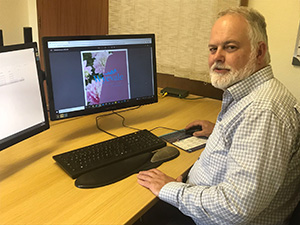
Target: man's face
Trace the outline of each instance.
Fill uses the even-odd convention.
[[[248,25],[245,19],[238,15],[226,15],[219,18],[214,25],[211,32],[211,37],[209,43],[209,62],[211,81],[214,86],[221,89],[225,89],[237,82],[251,75],[256,69],[256,57],[255,52],[251,52],[251,44],[248,35]]]

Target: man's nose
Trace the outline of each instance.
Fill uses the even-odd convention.
[[[225,59],[225,52],[222,48],[218,48],[214,55],[214,62],[219,62],[224,63]]]

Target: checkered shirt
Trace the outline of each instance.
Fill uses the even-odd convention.
[[[159,194],[159,198],[177,207],[185,214],[193,218],[196,224],[273,224],[287,224],[290,215],[300,198],[300,104],[273,75],[271,66],[267,66],[246,79],[233,85],[224,92],[221,112],[219,113],[215,127],[209,138],[205,149],[195,163],[190,172],[186,183],[176,182],[170,182],[163,187]]]

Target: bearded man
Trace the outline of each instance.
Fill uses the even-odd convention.
[[[218,116],[216,124],[206,121],[198,120],[187,125],[186,129],[196,125],[202,125],[202,131],[194,132],[195,136],[209,136],[205,149],[189,172],[186,183],[180,178],[174,179],[156,169],[145,171],[141,171],[138,175],[138,183],[150,190],[163,201],[177,208],[185,215],[193,220],[197,224],[287,224],[291,214],[300,199],[300,104],[274,76],[271,68],[265,19],[262,15],[255,10],[243,7],[238,7],[221,12],[212,29],[209,44],[209,64],[212,85],[224,91],[221,111]]]

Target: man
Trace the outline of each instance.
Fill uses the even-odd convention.
[[[273,75],[269,55],[265,20],[259,13],[252,9],[240,7],[221,12],[212,29],[209,44],[209,62],[211,81],[214,86],[224,90],[222,108],[215,125],[208,121],[194,121],[185,128],[187,129],[195,125],[202,125],[203,130],[193,134],[197,136],[209,136],[206,147],[188,175],[186,183],[181,182],[181,178],[174,179],[155,169],[147,171],[143,171],[138,174],[138,183],[149,189],[162,200],[176,207],[184,214],[192,218],[196,224],[287,224],[291,213],[300,199],[300,105],[296,100]]]

